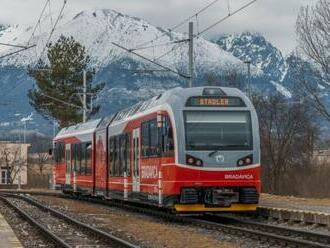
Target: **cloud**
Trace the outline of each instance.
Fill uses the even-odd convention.
[[[261,33],[276,46],[280,48],[285,54],[293,50],[296,45],[295,30],[295,23],[299,8],[303,5],[316,3],[316,0],[259,0],[247,9],[237,15],[230,18],[225,22],[219,25],[204,35],[208,38],[213,37],[221,33],[232,33],[246,31],[252,31]],[[115,0],[110,1],[106,0],[69,0],[65,12],[78,12],[85,9],[94,9],[107,8],[116,10],[125,14],[136,16],[145,19],[154,25],[167,28],[176,24],[185,18],[191,15],[206,5],[207,1],[193,0]],[[45,3],[45,0],[0,0],[0,23],[9,23],[14,24],[27,23],[31,25],[35,24]],[[195,23],[195,29],[201,30],[227,14],[228,10],[227,0],[220,0],[219,2],[193,20]],[[229,10],[234,10],[250,0],[229,0]],[[63,2],[59,0],[51,0],[51,12],[53,16],[57,13]],[[188,28],[188,23],[178,31],[185,32]]]

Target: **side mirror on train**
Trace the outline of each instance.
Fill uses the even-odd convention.
[[[51,157],[53,153],[53,149],[51,147],[48,152],[48,153]]]

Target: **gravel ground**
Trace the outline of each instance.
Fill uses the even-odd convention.
[[[38,222],[60,238],[64,240],[73,247],[95,247],[99,248],[114,247],[116,246],[112,245],[107,241],[101,239],[97,236],[88,232],[85,230],[77,228],[77,226],[66,221],[61,218],[56,217],[48,212],[46,212],[39,208],[21,199],[9,198],[9,200],[17,206],[22,209],[35,220],[38,220]]]
[[[47,196],[33,196],[38,200],[51,205],[51,207],[64,212],[73,217],[90,224],[131,242],[141,246],[150,248],[169,247],[174,248],[178,247],[201,248],[208,248],[221,247],[225,248],[240,247],[246,248],[255,247],[276,247],[270,244],[261,243],[242,236],[231,235],[218,231],[209,230],[202,228],[194,227],[177,223],[167,222],[158,218],[138,213],[135,213],[121,209],[84,202]]]
[[[44,247],[51,248],[55,247],[39,233],[39,230],[33,227],[19,216],[11,209],[1,201],[0,202],[0,211],[8,223],[9,223],[15,234],[21,243],[25,248],[34,248],[38,247],[39,248]],[[1,243],[0,246],[1,248]]]
[[[263,223],[276,225],[280,226],[293,228],[295,229],[308,231],[320,233],[328,235],[330,235],[330,231],[329,227],[320,225],[312,224],[306,224],[302,222],[293,222],[281,220],[272,219],[258,218],[254,219],[252,218],[253,221],[258,221]],[[251,217],[246,217],[247,220],[251,220]]]
[[[268,207],[283,208],[302,210],[309,211],[326,213],[330,214],[330,199],[324,198],[326,199],[305,198],[301,198],[290,196],[282,196],[267,194],[265,194],[265,193],[261,195],[260,202],[260,206]]]

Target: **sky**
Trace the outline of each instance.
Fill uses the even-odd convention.
[[[204,34],[205,38],[211,39],[222,33],[236,33],[244,31],[258,32],[263,35],[272,43],[281,50],[284,55],[290,53],[296,46],[295,24],[299,8],[304,5],[313,5],[318,0],[257,0],[254,4]],[[64,13],[77,13],[82,10],[91,9],[100,9],[105,8],[115,10],[119,12],[144,19],[154,25],[166,28],[170,28],[215,0],[68,0]],[[23,23],[33,25],[35,24],[45,3],[48,0],[0,0],[0,23],[9,24],[18,24]],[[219,0],[216,4],[199,15],[198,18],[193,18],[195,30],[200,31],[228,14],[228,9],[231,13],[251,0]],[[50,0],[51,4],[50,11],[55,17],[64,0]],[[188,24],[177,31],[184,32],[188,31]]]

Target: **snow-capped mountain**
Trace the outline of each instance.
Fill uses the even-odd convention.
[[[273,80],[276,81],[281,81],[285,76],[287,67],[284,59],[280,50],[278,49],[269,42],[261,35],[257,33],[243,32],[245,33],[233,34],[225,34],[214,40],[214,42],[220,46],[224,50],[229,52],[236,57],[243,61],[249,61],[255,66],[261,70]]]
[[[156,48],[140,49],[137,52],[172,68],[181,69],[182,73],[186,72],[186,66],[188,59],[187,43],[170,44],[162,46],[157,46],[179,40],[187,39],[187,35],[182,33],[170,32],[161,28],[153,26],[146,21],[138,18],[127,16],[112,10],[104,10],[87,11],[83,11],[70,18],[70,16],[64,16],[60,24],[53,34],[51,41],[55,41],[60,35],[68,36],[72,36],[87,48],[87,52],[90,56],[92,60],[92,66],[103,67],[121,59],[129,57],[135,60],[144,62],[139,58],[113,45],[112,41],[128,49],[156,45]],[[208,68],[208,70],[222,70],[229,66],[241,66],[241,62],[229,53],[220,48],[216,45],[202,38],[195,39],[195,49],[194,53],[196,62],[195,67],[202,71]],[[33,63],[41,54],[43,59],[46,59],[46,54],[42,52],[48,39],[50,27],[41,28],[46,31],[38,35],[30,40],[30,44],[36,44],[36,48],[31,49],[13,56],[1,60],[1,65],[8,65],[23,66]],[[29,41],[32,31],[32,27],[25,27],[21,25],[16,25],[6,30],[3,34],[0,40],[18,44],[25,44]],[[165,56],[158,59],[157,58],[168,51],[177,47],[177,49]],[[143,45],[145,42],[156,38],[161,37],[154,42]],[[16,49],[7,47],[4,52],[9,52]],[[0,51],[0,56],[4,53]]]
[[[175,43],[171,42],[187,39],[187,34],[175,32],[154,26],[142,19],[125,15],[115,11],[101,9],[103,10],[89,10],[63,16],[50,40],[52,42],[56,41],[60,35],[71,36],[85,46],[92,62],[91,66],[97,69],[95,82],[106,81],[106,87],[97,100],[101,105],[101,111],[98,115],[105,115],[143,99],[148,98],[169,88],[186,85],[186,80],[167,71],[159,71],[160,68],[111,44],[114,42],[145,56],[183,74],[187,74],[188,46],[186,42]],[[19,115],[26,116],[34,111],[28,103],[27,93],[34,85],[33,79],[27,76],[25,68],[36,63],[39,58],[46,59],[45,45],[49,37],[51,26],[45,19],[39,30],[32,36],[33,28],[22,24],[5,26],[0,30],[0,42],[24,45],[36,44],[36,47],[14,55],[0,59],[0,127],[6,126],[10,123],[14,123]],[[237,53],[232,53],[239,44],[232,44],[232,50],[224,51],[225,47],[200,37],[194,40],[194,47],[195,85],[204,85],[206,75],[224,76],[234,69],[239,75],[239,80],[246,84],[246,67],[243,61],[244,57],[237,56]],[[282,76],[280,75],[271,76],[271,65],[276,66],[276,71],[282,70],[280,65],[275,63],[275,58],[270,57],[267,63],[262,63],[264,57],[267,58],[265,51],[261,57],[256,57],[258,63],[253,63],[252,70],[253,82],[257,88],[264,92],[266,90],[273,91],[281,89],[278,85],[273,85],[267,77],[274,79]],[[29,125],[40,130],[51,130],[49,123],[46,122],[36,113]],[[18,49],[0,45],[0,56],[17,50]],[[254,51],[263,51],[261,46],[272,47],[266,42],[260,42],[260,48]],[[148,70],[148,73],[139,73],[144,70]],[[149,72],[156,68],[158,71]],[[255,58],[251,52],[251,59]],[[155,41],[147,43],[150,39]]]

